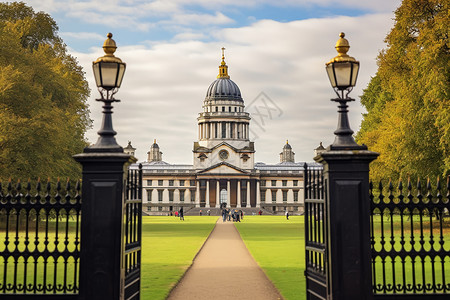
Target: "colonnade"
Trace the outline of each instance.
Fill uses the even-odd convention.
[[[204,203],[205,207],[214,207],[219,208],[221,204],[220,201],[220,197],[221,191],[225,189],[227,194],[226,205],[240,208],[243,207],[251,207],[252,191],[252,185],[250,179],[200,179],[205,180],[205,184],[201,188],[200,184],[200,180],[197,181],[196,206],[199,207]],[[256,205],[258,207],[260,203],[259,181],[256,181]],[[241,197],[244,190],[245,192],[245,198]],[[204,192],[204,196],[200,194]],[[224,184],[225,180],[227,184]],[[255,188],[254,184],[253,188]]]
[[[205,123],[199,123],[199,136],[200,140],[207,139],[223,139],[221,138],[243,139],[245,140],[249,138],[248,136],[249,130],[249,124],[242,122],[209,122]]]

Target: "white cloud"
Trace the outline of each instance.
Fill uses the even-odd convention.
[[[176,40],[201,40],[206,38],[207,37],[205,34],[198,32],[184,32],[176,35],[175,36],[173,39]]]
[[[110,1],[106,3],[102,0],[88,0],[84,1],[68,0],[23,0],[37,11],[42,10],[52,14],[59,14],[93,24],[98,24],[118,28],[127,28],[145,32],[156,26],[161,25],[171,26],[175,24],[184,26],[213,25],[219,25],[230,24],[234,22],[225,12],[238,11],[243,8],[248,9],[256,9],[255,14],[259,11],[269,11],[274,7],[290,10],[301,9],[327,8],[331,9],[338,7],[341,11],[347,9],[351,11],[357,9],[369,12],[390,13],[395,10],[402,0],[379,0],[375,1],[365,0],[282,0],[275,1],[271,0],[230,0],[226,1],[220,0],[158,0],[152,1],[132,0]],[[191,10],[196,6],[204,10],[200,13]]]
[[[228,48],[225,53],[231,79],[239,85],[247,106],[262,90],[282,109],[282,115],[265,120],[265,125],[258,129],[256,115],[251,124],[256,136],[256,160],[274,164],[287,138],[293,147],[298,161],[312,161],[313,151],[322,140],[326,146],[332,143],[337,122],[337,106],[328,100],[334,96],[324,69],[324,63],[337,54],[334,47],[340,31],[344,31],[351,45],[350,54],[362,62],[357,86],[351,94],[355,99],[360,95],[377,69],[375,58],[383,45],[384,37],[392,25],[391,14],[376,14],[357,17],[341,17],[298,21],[283,23],[267,20],[261,21],[247,27],[218,30],[216,37],[220,42],[208,42],[185,40],[174,42],[160,42],[149,47],[139,46],[119,47],[116,54],[127,63],[127,69],[122,87],[116,96],[123,101],[115,105],[113,119],[118,141],[124,147],[129,139],[137,150],[137,157],[141,160],[146,160],[146,153],[156,137],[164,154],[163,159],[171,163],[192,163],[192,143],[197,140],[197,117],[202,108],[202,104],[208,86],[217,76],[222,46]],[[99,96],[94,88],[90,103],[94,128],[87,134],[90,140],[95,143],[101,120],[101,104],[92,100]],[[91,53],[73,53],[85,68],[90,85],[94,87],[91,65],[92,60],[102,55],[100,47]],[[362,110],[357,101],[350,104],[350,121],[355,132],[359,126]]]
[[[194,24],[203,25],[209,25],[213,24],[218,25],[229,24],[234,22],[234,20],[228,17],[220,12],[216,12],[215,15],[207,14],[199,14],[195,13],[187,14],[174,14],[170,20],[161,22],[162,23],[170,24],[185,25],[190,25]]]
[[[104,41],[106,37],[99,34],[91,32],[60,32],[60,36],[61,35],[63,39],[68,38],[72,38],[82,40],[93,40]]]

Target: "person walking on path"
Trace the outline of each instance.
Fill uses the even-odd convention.
[[[250,254],[241,238],[239,233],[232,222],[217,222],[215,227],[188,270],[182,279],[171,292],[166,299],[171,300],[226,300],[230,299],[249,300],[276,300],[283,299],[281,295],[272,283],[254,260]]]
[[[181,207],[179,211],[179,215],[181,221],[182,219],[184,222],[184,214],[183,207]]]
[[[285,216],[286,214],[286,219],[289,220],[289,213],[286,209]]]
[[[227,215],[227,211],[228,210],[224,209],[222,211],[222,216],[223,222],[226,222]]]

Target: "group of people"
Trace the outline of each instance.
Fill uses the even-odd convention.
[[[180,219],[180,220],[184,221],[184,211],[182,206],[179,211],[175,211],[175,217],[179,217]]]
[[[233,220],[233,222],[241,222],[241,221],[244,217],[244,213],[242,210],[223,208],[222,210],[222,214],[223,222],[229,221]]]

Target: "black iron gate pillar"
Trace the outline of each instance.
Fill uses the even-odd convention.
[[[324,165],[324,183],[326,187],[326,198],[328,232],[326,253],[328,269],[327,288],[328,299],[339,300],[347,300],[372,299],[370,230],[369,185],[369,163],[376,158],[379,154],[365,150],[329,150],[317,155],[315,160]]]
[[[82,164],[83,174],[82,194],[83,198],[83,209],[81,223],[81,249],[80,272],[80,294],[83,299],[123,299],[124,293],[123,289],[124,285],[123,249],[124,245],[123,236],[123,226],[124,192],[127,166],[135,161],[134,157],[123,153],[92,153],[88,152],[74,156],[76,160]]]

